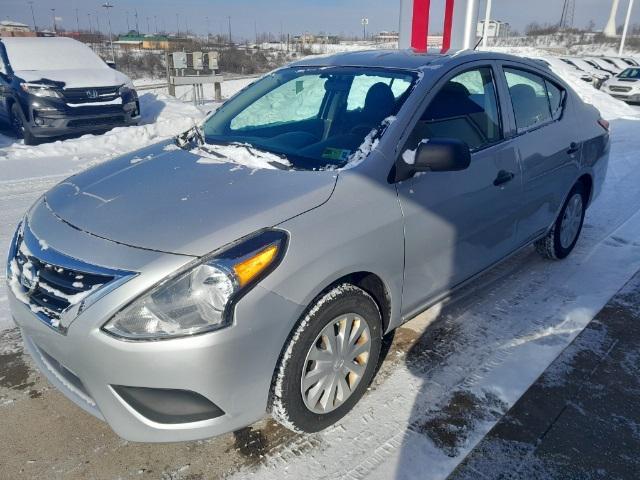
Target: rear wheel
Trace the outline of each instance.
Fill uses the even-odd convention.
[[[535,242],[535,247],[539,254],[546,258],[553,259],[562,259],[567,257],[574,248],[581,232],[586,211],[587,197],[586,190],[583,183],[577,183],[570,193],[556,221],[551,229],[545,237]]]
[[[11,109],[11,124],[15,134],[19,139],[24,139],[24,143],[27,145],[36,145],[39,143],[37,138],[32,134],[29,128],[25,118],[20,107],[17,103],[13,103]]]
[[[274,376],[274,383],[271,400],[271,413],[277,421],[293,431],[314,432],[324,429],[336,422],[349,412],[365,392],[375,373],[381,349],[381,316],[376,302],[365,291],[351,284],[342,284],[332,289],[317,300],[289,338]]]

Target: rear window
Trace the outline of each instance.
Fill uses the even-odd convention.
[[[9,61],[14,71],[52,70],[60,70],[109,68],[90,48],[83,44],[74,40],[65,38],[12,38],[3,40]]]
[[[518,133],[560,118],[563,106],[564,92],[561,88],[543,77],[527,71],[509,68],[504,68],[505,74],[512,102]]]

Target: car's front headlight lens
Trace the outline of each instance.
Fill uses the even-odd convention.
[[[135,90],[135,86],[134,86],[133,82],[129,81],[128,82],[121,86],[118,90],[118,94],[121,96],[132,90]]]
[[[103,326],[103,330],[112,335],[131,340],[155,340],[185,336],[212,331],[229,325],[231,321],[231,308],[237,299],[277,266],[285,252],[287,240],[286,233],[276,230],[266,230],[211,256],[155,287],[119,312]]]
[[[45,97],[58,98],[62,98],[62,95],[59,91],[52,88],[47,85],[40,84],[26,83],[21,83],[20,85],[23,91],[25,92],[41,98]]]

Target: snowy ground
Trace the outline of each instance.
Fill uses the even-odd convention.
[[[369,394],[341,423],[317,435],[281,435],[271,438],[259,449],[260,461],[232,466],[239,479],[251,474],[258,478],[421,478],[444,478],[619,288],[640,268],[640,171],[637,167],[640,147],[640,109],[629,107],[577,79],[564,65],[551,59],[552,66],[588,101],[595,104],[612,123],[612,149],[609,173],[602,195],[588,212],[583,236],[571,258],[560,263],[543,261],[531,249],[520,253],[459,292],[449,304],[438,305],[400,329],[394,346]],[[145,118],[141,126],[116,129],[102,136],[91,135],[29,148],[0,133],[0,251],[6,252],[13,228],[29,205],[48,188],[73,172],[186,130],[203,116],[202,110],[154,92],[141,96]],[[11,326],[4,290],[0,292],[0,329]],[[226,96],[250,81],[246,80],[227,85]],[[224,445],[227,437],[208,441],[211,446]],[[540,56],[536,50],[528,49],[516,52],[530,56]],[[4,269],[0,277],[4,289]]]

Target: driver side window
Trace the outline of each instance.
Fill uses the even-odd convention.
[[[449,138],[461,140],[467,144],[471,151],[478,150],[499,142],[502,138],[502,132],[495,85],[492,69],[488,67],[480,67],[459,74],[449,80],[440,90],[429,104],[413,131],[407,143],[406,150],[415,150],[421,141],[436,138]]]

